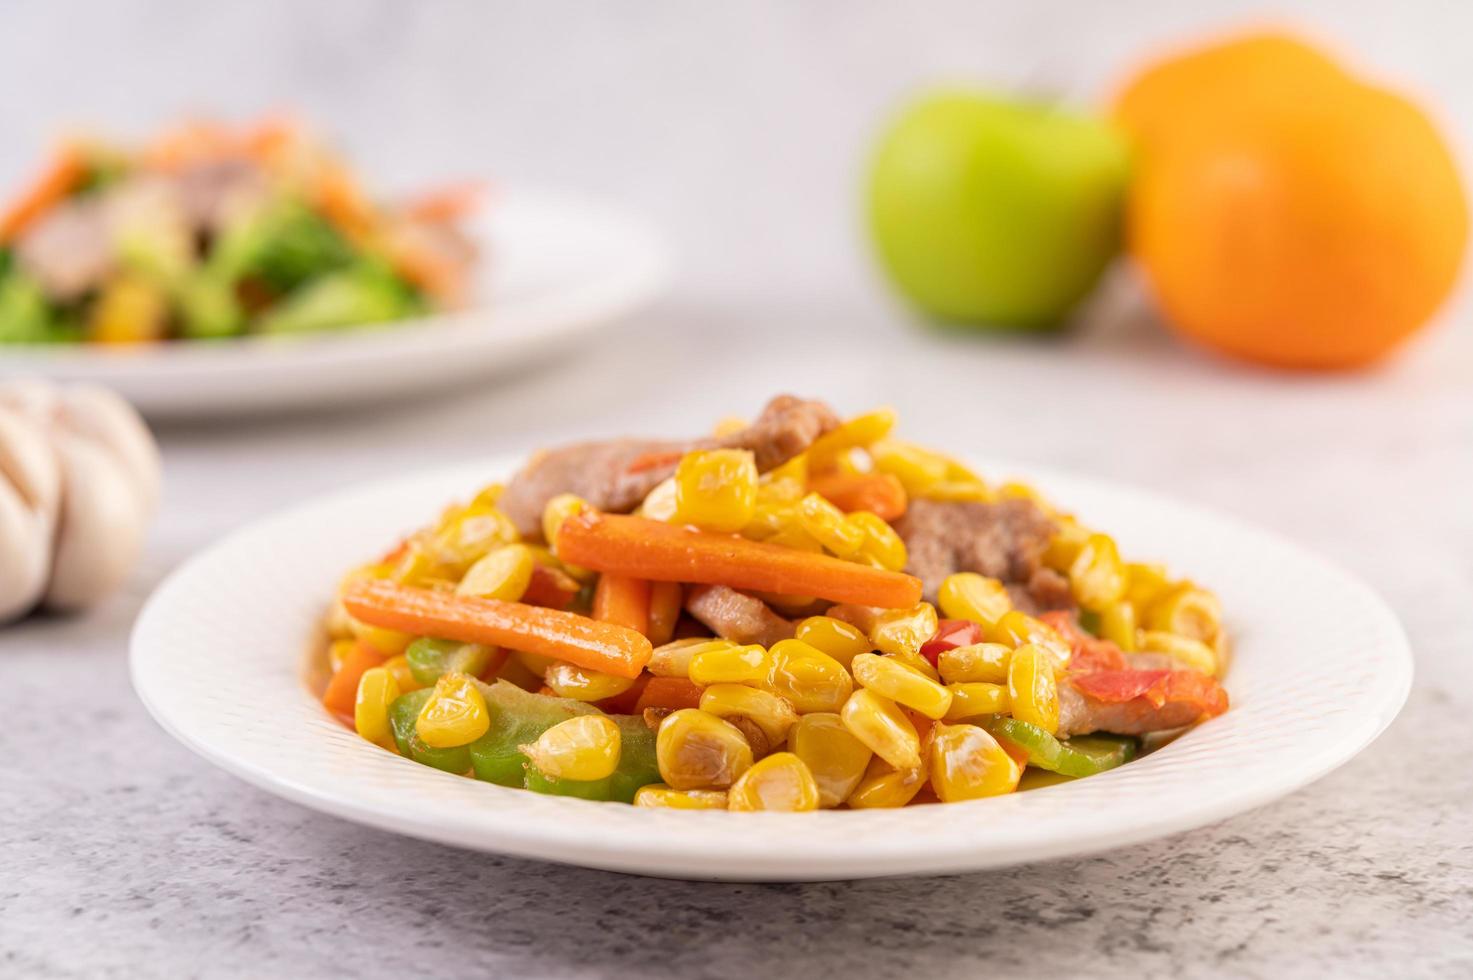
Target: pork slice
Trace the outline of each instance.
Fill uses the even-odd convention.
[[[1035,617],[1054,611],[1072,612],[1076,606],[1068,581],[1064,576],[1050,568],[1042,566],[1037,567],[1026,582],[1007,583],[1007,588],[1015,608]]]
[[[689,613],[708,627],[718,636],[742,644],[758,644],[767,647],[795,635],[794,624],[776,613],[761,600],[721,585],[692,587],[687,593],[685,607]]]
[[[1099,732],[1127,735],[1136,735],[1179,728],[1221,713],[1229,707],[1227,694],[1215,680],[1199,672],[1186,670],[1143,670],[1132,668],[1120,671],[1105,671],[1092,674],[1065,674],[1058,686],[1060,712],[1058,733],[1060,737]],[[1089,685],[1091,680],[1104,679],[1108,675],[1114,680],[1128,675],[1151,682],[1149,692],[1133,697],[1106,700],[1095,697],[1082,688]]]
[[[907,545],[908,559],[906,571],[922,579],[927,600],[934,601],[942,580],[955,572],[970,571],[1022,587],[1031,595],[1031,585],[1042,570],[1042,555],[1057,526],[1032,500],[1012,499],[991,503],[934,501],[915,498],[894,527]],[[1057,598],[1057,583],[1046,576],[1038,580],[1046,598]]]
[[[25,232],[16,244],[16,257],[19,267],[35,281],[49,298],[63,302],[75,299],[96,288],[111,274],[116,262],[109,217],[101,198],[84,198],[60,204],[36,220]]]
[[[738,448],[752,450],[759,472],[770,470],[805,450],[815,439],[837,426],[838,419],[826,404],[783,395],[773,398],[750,426],[724,437],[677,441],[620,439],[574,444],[538,454],[512,479],[501,498],[500,507],[524,535],[537,533],[544,507],[551,498],[562,493],[575,493],[597,509],[613,513],[633,510],[655,486],[673,474],[681,456],[688,451],[711,448]]]

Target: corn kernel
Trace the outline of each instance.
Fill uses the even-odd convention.
[[[767,690],[788,700],[799,713],[837,711],[853,692],[853,680],[842,664],[818,650],[796,639],[781,640],[772,647],[764,685]]]
[[[948,684],[983,682],[995,684],[1005,684],[1012,649],[1006,645],[997,643],[978,643],[942,651],[938,657],[938,670],[941,678]]]
[[[1017,719],[1039,726],[1051,734],[1057,732],[1059,717],[1059,699],[1056,680],[1049,656],[1039,647],[1028,644],[1015,649],[1010,658],[1007,687],[1011,714]]]
[[[1001,643],[1013,647],[1029,644],[1041,647],[1059,664],[1067,664],[1072,651],[1071,644],[1057,631],[1045,623],[1018,610],[1014,610],[1004,615],[996,624],[983,632],[989,642]]]
[[[687,453],[680,461],[675,474],[675,522],[691,525],[710,531],[733,532],[741,530],[752,518],[756,504],[758,476],[753,454],[749,450],[718,449]]]
[[[807,766],[799,757],[790,752],[776,752],[758,761],[739,777],[728,792],[729,809],[737,811],[756,811],[761,810],[799,812],[816,810],[819,805],[819,792],[814,778]]]
[[[834,554],[843,557],[850,557],[858,553],[866,541],[865,531],[860,527],[850,523],[844,513],[818,493],[809,493],[798,503],[798,518],[803,530]]]
[[[1151,604],[1145,618],[1145,625],[1148,630],[1169,632],[1208,644],[1214,643],[1221,630],[1222,610],[1220,601],[1211,592],[1192,586],[1188,583],[1171,590]]]
[[[893,409],[886,407],[847,420],[812,443],[807,452],[809,466],[815,471],[827,470],[843,455],[847,454],[849,450],[869,446],[886,437],[893,428],[896,421],[896,415]]]
[[[517,543],[521,536],[507,517],[494,507],[468,506],[449,510],[442,521],[422,543],[426,553],[432,561],[443,569],[443,578],[458,579],[477,561],[498,546]]]
[[[479,508],[493,508],[498,507],[501,498],[505,490],[505,485],[497,481],[484,486],[471,501],[471,506]]]
[[[1128,602],[1122,600],[1108,605],[1099,611],[1099,636],[1114,643],[1124,652],[1132,652],[1136,649],[1137,637],[1137,621],[1135,607]]]
[[[484,698],[469,676],[457,673],[445,673],[436,683],[431,696],[425,703],[416,720],[416,734],[431,748],[449,748],[469,744],[485,734],[490,726],[490,717]]]
[[[899,479],[910,496],[921,497],[933,485],[947,479],[949,472],[948,460],[944,457],[913,445],[892,440],[883,440],[870,446],[869,451],[876,471],[889,473]]]
[[[736,434],[749,427],[749,422],[744,418],[737,416],[725,416],[718,420],[712,430],[713,438],[719,439]]]
[[[1011,598],[1002,582],[973,572],[962,572],[945,577],[938,591],[938,602],[945,617],[953,619],[964,619],[990,626],[1012,609]]]
[[[728,805],[728,796],[725,791],[697,789],[677,790],[663,784],[650,784],[637,789],[633,801],[633,805],[643,807],[654,807],[695,810],[707,809],[726,810]]]
[[[788,734],[789,747],[808,767],[817,785],[820,808],[832,808],[845,801],[858,785],[873,755],[870,749],[856,738],[844,725],[840,716],[834,712],[804,714]]]
[[[557,661],[548,666],[543,676],[544,683],[561,697],[584,702],[598,701],[624,693],[634,685],[634,679],[597,672],[567,662]]]
[[[920,739],[914,726],[899,705],[864,688],[854,692],[844,704],[840,714],[845,727],[861,742],[878,756],[897,769],[913,769],[921,766]]]
[[[766,500],[760,494],[751,519],[741,530],[742,536],[755,540],[768,540],[782,531],[792,528],[798,528],[797,510],[794,502]]]
[[[784,528],[766,539],[767,543],[811,553],[822,553],[824,549],[822,544],[808,533],[801,525],[796,523]]]
[[[391,657],[402,653],[414,639],[410,634],[378,627],[370,626],[352,618],[350,625],[356,639],[366,644],[387,657]]]
[[[337,673],[346,657],[358,646],[357,641],[352,639],[336,640],[329,644],[328,653],[328,664],[331,673]]]
[[[551,778],[587,781],[602,779],[612,774],[618,765],[621,751],[621,733],[617,725],[604,714],[591,714],[569,718],[545,730],[534,744],[521,747],[523,752],[539,772]]]
[[[588,509],[588,504],[582,497],[571,493],[563,493],[553,496],[544,506],[541,521],[541,526],[544,538],[550,548],[556,553],[557,535],[564,521],[583,512]]]
[[[411,692],[425,686],[416,680],[407,658],[403,653],[388,660],[381,666],[391,674],[399,688],[400,694]]]
[[[688,675],[690,680],[699,685],[706,686],[719,683],[758,684],[765,682],[771,665],[771,657],[763,647],[756,645],[739,646],[729,641],[719,641],[720,645],[714,642],[710,646],[698,649],[688,660]]]
[[[1128,583],[1126,599],[1137,607],[1138,615],[1170,589],[1171,585],[1165,565],[1146,563],[1127,563],[1125,567]]]
[[[908,610],[890,610],[879,614],[869,632],[870,638],[876,649],[889,654],[917,654],[920,648],[936,633],[938,621],[935,609],[928,603],[923,602]]]
[[[986,503],[996,500],[996,494],[983,482],[977,481],[945,479],[931,484],[917,495],[925,499],[950,502],[971,502]]]
[[[1162,631],[1143,630],[1139,632],[1138,645],[1142,651],[1165,654],[1190,669],[1212,675],[1216,673],[1218,665],[1217,658],[1212,648],[1199,640]]]
[[[675,789],[726,789],[751,767],[753,761],[751,747],[735,726],[704,711],[688,708],[673,712],[662,721],[656,737],[656,754],[659,771],[666,784]]]
[[[997,489],[997,496],[1002,499],[1024,499],[1032,501],[1047,509],[1047,502],[1043,495],[1034,487],[1026,482],[1015,480],[1009,480],[1000,485]]]
[[[510,602],[520,601],[529,586],[536,562],[532,550],[523,544],[512,544],[497,548],[476,562],[467,572],[455,589],[458,595],[495,599]]]
[[[698,651],[714,644],[722,648],[734,648],[738,646],[731,641],[706,638],[683,638],[655,647],[645,669],[654,676],[665,677],[689,678],[690,661]]]
[[[921,766],[905,769],[897,769],[876,756],[868,766],[862,779],[846,800],[847,804],[852,809],[891,808],[901,807],[911,802],[927,782],[927,770]]]
[[[932,737],[930,751],[930,771],[932,788],[941,802],[956,802],[1010,793],[1016,789],[1022,774],[1022,766],[999,745],[996,739],[983,729],[973,725],[938,724]]]
[[[354,713],[354,723],[357,733],[366,740],[390,748],[395,745],[389,722],[388,707],[401,693],[393,675],[383,667],[375,667],[367,670],[361,675],[356,695]]]
[[[803,620],[796,626],[796,638],[847,666],[856,655],[870,651],[872,647],[866,634],[854,625],[829,616],[814,616]]]
[[[727,720],[740,716],[750,719],[765,734],[769,746],[779,746],[787,739],[790,728],[798,721],[798,715],[792,704],[785,699],[767,691],[739,684],[715,684],[705,688],[701,695],[699,706],[701,710]]]
[[[950,707],[953,696],[948,689],[917,671],[896,660],[866,652],[855,657],[852,666],[854,679],[865,688],[933,719],[943,718]]]
[[[1043,564],[1061,573],[1067,573],[1092,532],[1070,519],[1058,519],[1056,532],[1049,540],[1043,555]]]
[[[677,505],[677,491],[675,478],[672,476],[658,484],[649,491],[637,512],[641,516],[654,520],[665,522],[671,522],[675,520]]]
[[[953,694],[951,705],[944,717],[944,721],[960,721],[984,715],[1009,712],[1010,705],[1006,684],[981,682],[963,682],[949,685],[947,689]]]
[[[1127,586],[1127,578],[1115,542],[1108,535],[1092,534],[1085,541],[1069,566],[1068,576],[1072,593],[1081,606],[1087,609],[1098,610],[1118,601],[1124,596]]]
[[[864,541],[859,552],[881,567],[893,571],[904,569],[908,559],[908,554],[904,541],[890,524],[872,512],[857,511],[848,515],[848,523],[853,527],[858,527],[864,534]]]

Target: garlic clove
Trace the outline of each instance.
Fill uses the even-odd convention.
[[[52,543],[61,489],[60,469],[43,433],[33,424],[8,409],[0,408],[0,622],[29,612],[45,590],[52,565]]]
[[[77,385],[62,390],[55,418],[61,428],[102,447],[118,460],[121,475],[132,484],[144,516],[151,514],[157,502],[161,477],[161,468],[158,448],[147,428],[135,410],[117,394],[107,389],[89,385]]]
[[[60,431],[53,433],[53,444],[60,462],[63,483],[62,504],[55,539],[51,580],[42,599],[47,607],[58,610],[76,610],[96,602],[119,587],[140,555],[146,524],[146,507],[116,457],[100,444]]]

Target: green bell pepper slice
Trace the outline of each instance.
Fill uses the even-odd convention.
[[[1038,726],[1010,717],[996,717],[979,723],[992,734],[1004,738],[1026,751],[1030,765],[1071,777],[1083,777],[1097,774],[1124,764],[1136,756],[1139,744],[1134,737],[1100,734],[1081,736],[1062,741]]]

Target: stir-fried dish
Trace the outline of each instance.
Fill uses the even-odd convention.
[[[270,121],[244,128],[198,123],[165,132],[146,146],[129,148],[98,141],[72,141],[61,146],[36,179],[0,211],[0,342],[136,344],[183,338],[201,339],[253,334],[295,334],[401,319],[462,304],[476,252],[460,225],[476,201],[476,188],[462,185],[391,206],[370,200],[343,161],[296,124]]]
[[[346,578],[328,622],[332,668],[323,703],[366,739],[432,768],[538,792],[661,807],[746,810],[854,809],[969,800],[1105,771],[1134,759],[1145,736],[1174,731],[1223,713],[1229,701],[1218,681],[1227,648],[1220,607],[1212,593],[1155,565],[1123,561],[1113,541],[1019,483],[991,484],[953,458],[891,438],[894,414],[883,409],[842,422],[822,402],[774,398],[753,423],[722,422],[711,436],[680,442],[625,439],[566,446],[535,455],[507,485],[491,485]]]

